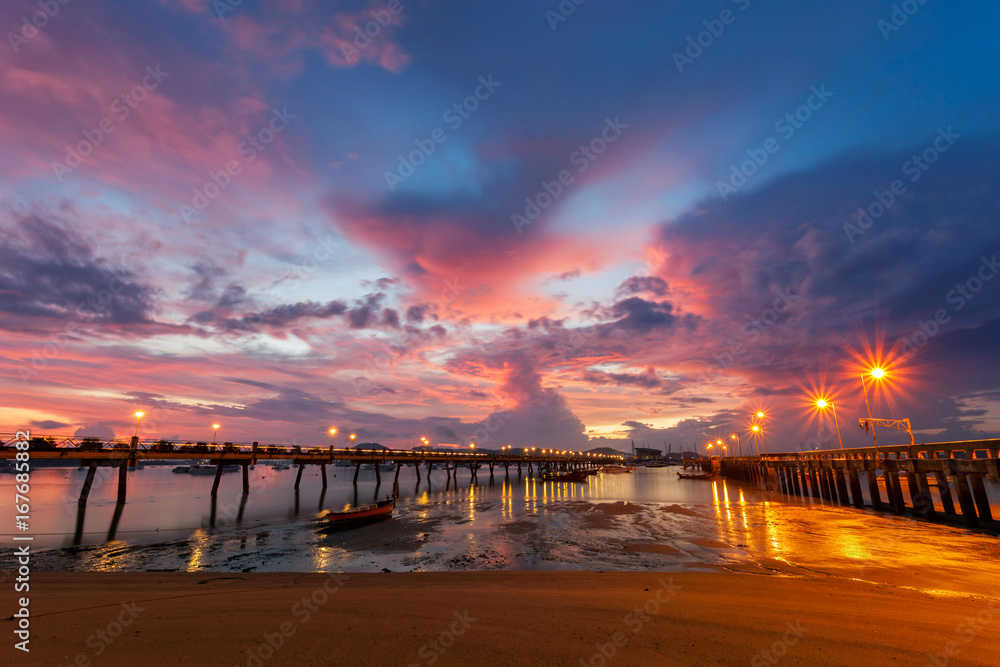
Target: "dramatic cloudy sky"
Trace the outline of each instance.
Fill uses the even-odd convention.
[[[145,410],[144,436],[206,439],[219,421],[220,439],[323,443],[329,426],[389,445],[409,448],[423,435],[437,443],[584,447],[702,443],[750,427],[750,413],[762,409],[768,448],[829,447],[837,439],[808,406],[818,393],[835,402],[846,446],[866,443],[856,420],[864,411],[859,374],[871,360],[888,366],[888,380],[872,389],[875,417],[912,419],[918,440],[968,439],[1000,434],[1000,267],[1000,41],[1000,6],[984,1],[905,3],[910,16],[887,0],[682,2],[385,0],[252,2],[177,0],[137,3],[69,2],[50,18],[26,0],[0,8],[0,388],[3,431],[128,436],[134,410]],[[905,434],[883,432],[884,441],[903,442]]]

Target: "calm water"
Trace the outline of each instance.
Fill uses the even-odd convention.
[[[459,472],[459,482],[446,485],[445,472],[436,470],[418,485],[413,468],[402,469],[396,514],[388,521],[337,532],[318,531],[320,510],[368,502],[392,492],[392,473],[383,473],[383,485],[376,491],[374,470],[362,470],[357,489],[351,483],[353,468],[328,467],[330,487],[323,494],[318,469],[306,469],[299,493],[293,490],[296,468],[280,471],[261,465],[250,471],[251,494],[243,501],[240,473],[224,474],[217,503],[209,497],[213,478],[171,473],[172,466],[148,466],[128,473],[128,503],[116,513],[117,471],[100,471],[84,512],[76,504],[86,471],[74,469],[37,469],[32,472],[31,526],[39,569],[77,570],[334,571],[425,571],[463,569],[687,570],[720,568],[766,574],[792,574],[809,570],[885,582],[907,570],[931,568],[948,577],[947,590],[978,590],[980,564],[1000,558],[997,536],[789,498],[721,480],[710,482],[677,479],[675,468],[639,469],[633,474],[594,476],[586,484],[543,482],[499,474],[491,484],[487,470],[480,470],[478,485],[470,486],[468,470]],[[2,475],[0,481],[5,516],[11,516],[14,476]],[[10,533],[2,539],[10,547]]]

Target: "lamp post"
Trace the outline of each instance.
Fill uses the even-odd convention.
[[[816,407],[821,410],[825,409],[826,407],[830,407],[832,410],[838,436],[838,441],[841,449],[843,449],[843,445],[839,425],[839,421],[836,414],[835,405],[831,402],[829,402],[821,398],[815,402]]]
[[[136,427],[134,437],[137,437],[139,428],[139,423],[140,419],[144,416],[144,412],[140,411],[137,411],[133,414],[136,418]]]
[[[337,432],[337,428],[330,428],[329,431],[330,436],[331,440],[331,448],[335,445],[334,440]]]
[[[216,442],[217,432],[220,427],[220,424],[214,424],[212,425],[213,429],[213,439],[212,443],[215,444]]]
[[[760,456],[760,445],[762,438],[762,430],[759,425],[753,423],[752,428],[752,433],[756,436],[755,441],[756,450],[757,456]],[[766,447],[765,452],[766,454]]]
[[[737,431],[730,435],[731,439],[737,439],[738,443],[738,446],[739,456],[742,457],[742,449],[741,442],[739,434],[739,432]]]
[[[872,434],[874,445],[877,449],[877,439],[875,433],[874,425],[869,402],[865,380],[865,374],[861,373],[861,378],[866,406],[868,417],[868,424]],[[885,376],[885,370],[879,367],[873,367],[869,372],[874,380],[879,380]]]

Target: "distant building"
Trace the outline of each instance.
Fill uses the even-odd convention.
[[[638,460],[660,460],[663,456],[663,452],[658,449],[636,447],[634,456]]]

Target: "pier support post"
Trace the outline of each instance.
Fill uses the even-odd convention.
[[[300,482],[305,466],[304,464],[299,464],[299,468],[297,473],[296,480],[293,488],[297,491],[300,487]]]
[[[950,516],[955,516],[956,512],[947,479],[947,475],[942,471],[937,471],[934,473],[937,481],[938,489],[940,494],[945,515]]]
[[[126,501],[126,485],[127,469],[128,465],[127,461],[124,461],[119,468],[117,504],[124,504]]]
[[[935,510],[932,497],[925,473],[920,472],[908,473],[908,484],[916,483],[917,491],[917,497],[913,499],[911,490],[911,498],[913,502],[914,509],[925,518],[932,518],[935,514]]]
[[[890,462],[887,458],[883,463],[883,475],[886,485],[890,503],[895,514],[901,515],[905,513],[905,503],[903,499],[900,482],[899,482],[897,465],[895,461]]]
[[[381,482],[380,471],[380,466],[379,462],[374,462],[374,464],[376,475],[376,486],[380,486]]]
[[[217,462],[217,467],[214,479],[211,493],[211,497],[216,497],[217,495],[218,489],[220,482],[223,469],[223,465],[221,461]]]
[[[869,469],[866,462],[865,473],[867,480],[873,508],[877,511],[882,511],[882,504],[876,476],[877,468],[877,462],[873,461],[871,470]]]
[[[96,465],[92,464],[89,467],[78,502],[78,506],[85,507],[91,490],[97,467]]]
[[[417,482],[419,486],[421,479],[420,466],[420,462],[418,461],[415,465],[415,469],[417,478]],[[355,479],[356,481],[356,477],[355,475]]]
[[[970,474],[968,477],[976,505],[978,509],[979,518],[992,522],[992,515],[988,499],[981,474]]]
[[[320,464],[321,470],[322,486],[323,491],[328,488],[328,482],[327,478],[326,463]]]
[[[249,463],[242,463],[242,471],[243,493],[245,495],[249,493]]]
[[[395,473],[394,478],[394,485],[398,485],[398,479],[401,468],[401,462],[397,461]]]
[[[353,479],[353,483],[356,487],[361,464],[361,463],[357,461],[355,471]],[[418,482],[419,480],[419,470],[418,472]],[[297,489],[297,484],[296,487]]]
[[[850,504],[847,486],[844,476],[844,471],[838,468],[834,468],[831,472],[834,476],[836,484],[837,491],[841,505],[846,506]]]
[[[822,496],[822,489],[819,480],[819,475],[814,463],[810,463],[809,478],[810,476],[810,483],[813,499],[820,499]]]
[[[798,496],[802,495],[799,483],[799,477],[798,466],[796,463],[790,470],[792,481],[792,485],[794,494]]]
[[[854,507],[860,509],[864,509],[865,505],[857,469],[849,468],[847,472],[849,479],[850,489]]]
[[[954,479],[960,506],[963,516],[968,526],[973,527],[979,527],[979,521],[976,514],[976,510],[965,474],[959,471],[953,463],[950,463],[951,467],[951,472]]]

